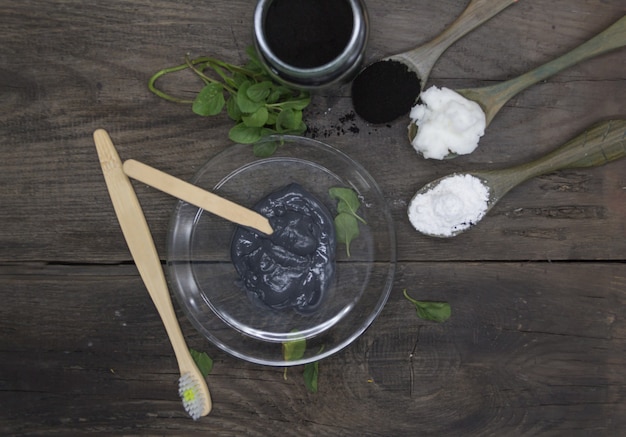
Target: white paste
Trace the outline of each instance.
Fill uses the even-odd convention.
[[[455,153],[459,155],[469,154],[475,150],[486,127],[486,118],[484,112],[479,104],[462,96],[454,91],[444,87],[440,89],[434,86],[420,94],[421,104],[416,104],[411,110],[410,114],[411,122],[417,125],[417,133],[412,142],[413,147],[426,158],[442,159],[451,153]]]

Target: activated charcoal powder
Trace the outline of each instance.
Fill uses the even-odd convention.
[[[354,26],[352,9],[348,0],[274,0],[267,10],[264,23],[265,36],[269,47],[276,56],[289,65],[299,68],[312,68],[321,66],[330,62],[339,56],[349,43]]]
[[[370,65],[361,72],[354,80],[352,84],[352,99],[355,112],[367,122],[375,124],[388,123],[409,112],[419,96],[421,89],[421,82],[419,76],[402,62],[391,60],[383,60]]]

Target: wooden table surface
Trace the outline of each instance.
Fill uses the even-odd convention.
[[[215,404],[211,415],[194,422],[185,414],[177,393],[178,370],[165,330],[137,272],[119,228],[100,169],[91,133],[97,128],[108,129],[123,159],[134,158],[188,180],[207,159],[229,146],[227,116],[196,117],[189,108],[161,100],[148,91],[147,79],[160,68],[182,63],[185,54],[214,56],[239,65],[246,61],[245,48],[250,45],[254,2],[249,0],[52,0],[0,1],[0,140],[2,155],[0,162],[0,429],[1,435],[280,435],[385,436],[408,435],[620,435],[626,425],[626,159],[593,169],[563,171],[534,179],[512,190],[477,227],[453,239],[431,239],[412,230],[406,214],[407,201],[427,181],[454,171],[503,167],[540,157],[601,119],[626,117],[626,51],[619,49],[575,66],[514,96],[494,119],[474,154],[443,162],[420,159],[406,140],[406,118],[378,127],[353,117],[349,86],[315,95],[305,114],[310,133],[354,157],[375,177],[388,200],[397,231],[397,272],[389,301],[376,321],[354,344],[319,363],[319,392],[308,394],[297,367],[283,380],[283,369],[247,363],[231,356],[204,340],[175,306],[189,346],[208,353],[215,362],[208,380]],[[625,15],[624,0],[521,0],[449,48],[435,65],[428,84],[456,88],[492,84],[517,76],[572,49]],[[367,0],[371,26],[367,61],[418,46],[436,36],[462,12],[466,0]],[[134,184],[162,259],[173,199],[142,184]],[[417,299],[449,301],[453,315],[443,324],[421,321],[401,293],[405,288]],[[199,83],[184,76],[165,85],[192,97]]]

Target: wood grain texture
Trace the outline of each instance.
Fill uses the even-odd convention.
[[[0,405],[0,435],[330,435],[334,436],[449,435],[620,435],[626,427],[625,341],[626,255],[626,159],[588,170],[568,170],[533,179],[514,189],[473,230],[449,240],[432,239],[413,232],[406,215],[407,201],[426,182],[454,171],[501,168],[538,158],[602,119],[626,117],[626,52],[622,49],[588,60],[518,94],[498,113],[474,154],[444,162],[423,160],[408,146],[405,120],[382,126],[369,125],[353,115],[349,85],[316,95],[305,114],[310,136],[332,144],[360,162],[376,178],[389,203],[398,236],[398,271],[390,299],[379,318],[354,345],[320,363],[320,392],[308,394],[296,367],[283,379],[282,369],[249,364],[230,357],[202,339],[179,311],[178,317],[189,346],[204,350],[216,360],[209,382],[215,403],[211,416],[194,423],[185,413],[176,392],[177,365],[162,325],[130,257],[107,193],[91,134],[97,128],[107,128],[123,160],[133,158],[187,180],[212,156],[228,147],[228,117],[201,118],[188,108],[160,100],[147,90],[148,78],[161,68],[182,63],[184,56],[212,55],[239,64],[252,41],[251,22],[255,3],[248,0],[108,0],[28,0],[17,2],[0,0],[0,151]],[[429,84],[458,88],[484,86],[512,78],[567,52],[604,29],[626,13],[623,0],[521,0],[450,47],[433,67]],[[467,3],[456,0],[366,0],[372,24],[366,62],[412,48],[433,38],[455,19]],[[140,183],[134,184],[162,259],[174,199]],[[416,298],[450,301],[453,317],[443,325],[421,322],[401,294],[404,287]],[[185,73],[158,82],[167,91],[191,98],[202,84]]]
[[[5,407],[0,418],[0,432],[16,435],[50,431],[61,433],[175,434],[206,431],[216,435],[406,435],[418,430],[427,435],[553,435],[581,431],[615,435],[624,426],[626,385],[624,348],[626,344],[625,305],[626,269],[623,264],[581,263],[402,263],[389,303],[375,323],[354,345],[320,363],[320,390],[315,396],[306,392],[299,367],[289,369],[286,381],[281,369],[248,364],[231,357],[200,338],[182,315],[178,316],[190,346],[206,351],[216,360],[209,381],[215,402],[211,416],[194,423],[186,417],[176,393],[177,366],[159,318],[133,266],[26,266],[0,267],[0,285],[7,291],[0,314],[2,368],[0,400]],[[446,299],[453,308],[453,317],[442,325],[417,320],[413,306],[401,296],[403,287],[421,299]]]

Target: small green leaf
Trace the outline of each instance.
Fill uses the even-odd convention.
[[[320,362],[316,361],[311,363],[306,363],[303,374],[305,385],[308,391],[312,393],[317,393],[318,389],[319,364]]]
[[[405,288],[403,291],[405,298],[415,305],[417,316],[425,320],[440,322],[444,322],[450,318],[451,314],[451,308],[448,302],[421,301],[411,298]]]
[[[268,110],[268,118],[266,124],[269,126],[275,125],[277,118],[277,113],[273,111],[269,112]]]
[[[333,187],[329,189],[329,196],[338,201],[337,206],[337,211],[338,215],[335,218],[335,227],[338,242],[346,244],[347,255],[350,256],[350,242],[359,235],[359,227],[358,220],[365,224],[365,220],[358,215],[357,211],[360,207],[360,202],[355,191],[349,188],[337,187]]]
[[[292,340],[282,343],[283,360],[288,361],[293,361],[301,359],[303,357],[306,350],[306,339],[302,338]],[[286,381],[287,377],[287,367],[285,367],[283,377]],[[296,330],[291,332],[297,332]]]
[[[360,202],[355,191],[349,188],[337,187],[333,187],[329,189],[329,194],[331,198],[338,200],[337,209],[338,213],[346,213],[350,214],[363,223],[366,224],[364,219],[357,215],[357,212],[360,207]]]
[[[283,357],[285,361],[293,361],[298,360],[302,358],[306,349],[306,339],[302,338],[294,340],[283,342],[282,345]]]
[[[289,108],[290,109],[298,110],[302,110],[306,108],[310,103],[311,99],[310,97],[301,97],[294,100],[289,100],[281,104],[280,106],[285,109]]]
[[[205,86],[198,94],[194,100],[192,107],[193,112],[202,116],[207,116],[219,114],[223,109],[225,102],[223,91],[223,86],[220,84],[212,83]]]
[[[258,109],[258,110],[251,114],[242,114],[241,118],[244,124],[249,127],[261,127],[265,125],[268,119],[268,113],[267,108],[263,106]]]
[[[247,88],[246,93],[249,99],[255,102],[263,102],[269,96],[272,86],[272,82],[268,81],[264,81],[257,83],[253,84]]]
[[[282,110],[278,115],[276,121],[276,127],[279,132],[282,132],[296,129],[301,125],[302,121],[302,111],[287,108]]]
[[[357,219],[352,215],[344,212],[337,215],[334,220],[334,224],[337,238],[337,241],[346,245],[346,252],[348,257],[350,257],[350,242],[359,235],[359,229]]]
[[[267,104],[272,104],[277,103],[281,96],[280,90],[273,88],[275,89],[271,90],[265,101],[266,101]]]
[[[262,136],[262,128],[258,127],[248,127],[242,121],[229,130],[229,139],[236,143],[247,144],[251,144],[256,142],[260,140]]]
[[[271,128],[266,126],[261,129],[261,136],[264,138],[268,136],[277,134],[277,131]]]
[[[239,87],[236,97],[236,101],[239,108],[242,113],[246,113],[250,114],[254,112],[264,105],[264,104],[260,102],[256,102],[252,100],[248,97],[247,92],[248,88],[252,85],[251,81],[247,80],[242,83]]]
[[[286,132],[286,133],[295,134],[300,134],[304,133],[307,129],[307,126],[302,120],[299,125],[296,128]]]
[[[278,146],[278,141],[265,141],[259,142],[254,144],[253,148],[253,152],[255,156],[264,158],[270,156],[277,150]]]
[[[236,121],[240,121],[241,119],[242,114],[236,102],[236,101],[235,97],[230,96],[226,102],[226,107],[228,116],[233,120]]]
[[[213,365],[213,360],[204,352],[200,352],[193,349],[189,348],[190,353],[202,375],[205,377],[212,371]]]

